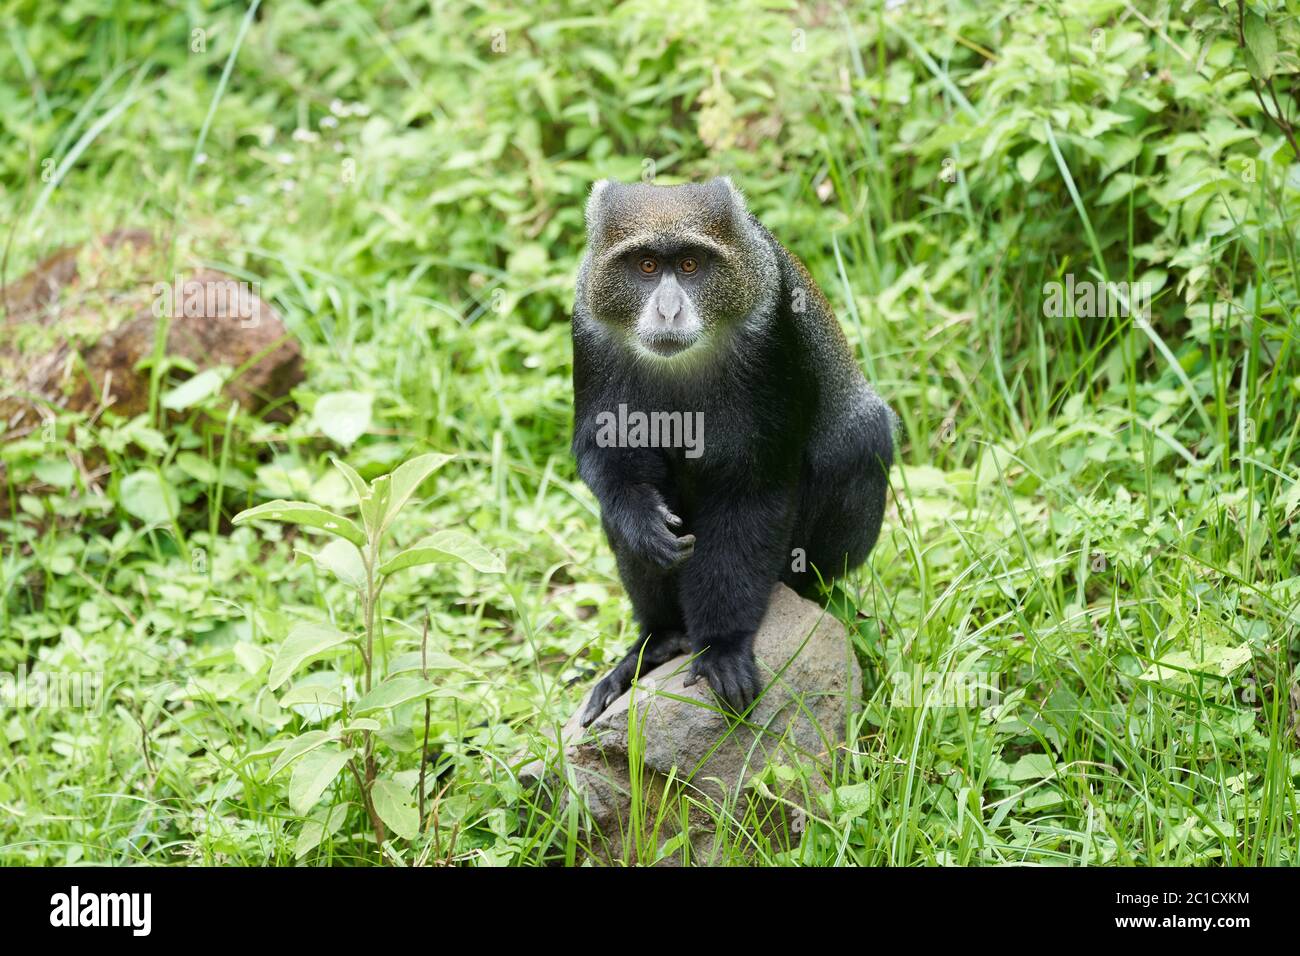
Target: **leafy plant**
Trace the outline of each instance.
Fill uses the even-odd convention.
[[[378,845],[383,848],[390,832],[412,841],[425,829],[423,751],[427,750],[429,721],[428,700],[440,691],[428,678],[427,656],[428,622],[423,635],[418,676],[395,670],[376,683],[376,634],[383,588],[392,574],[415,566],[460,561],[483,573],[502,573],[506,569],[499,559],[468,534],[447,528],[385,559],[382,551],[394,521],[424,481],[455,456],[427,453],[406,462],[390,473],[368,483],[351,467],[339,459],[333,461],[356,495],[362,524],[311,503],[278,499],[238,513],[232,522],[275,521],[321,531],[333,537],[321,550],[301,553],[356,591],[359,600],[360,634],[304,620],[292,626],[269,668],[266,689],[276,691],[304,666],[348,645],[359,650],[363,665],[361,693],[356,699],[342,701],[342,717],[326,730],[312,730],[259,751],[259,757],[278,751],[270,776],[293,766],[287,793],[291,810],[305,817],[344,768],[352,773]],[[412,801],[411,786],[398,781],[391,761],[381,762],[376,746],[385,716],[391,718],[396,707],[416,701],[425,701],[424,738],[416,799]],[[319,841],[332,821],[332,811],[307,823],[299,837],[299,855]]]

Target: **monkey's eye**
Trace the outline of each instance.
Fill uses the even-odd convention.
[[[694,274],[698,269],[698,261],[692,257],[686,257],[679,261],[679,267],[682,272],[687,275]]]
[[[653,275],[658,271],[659,267],[657,260],[652,257],[647,256],[640,259],[638,266],[642,274],[648,276]]]

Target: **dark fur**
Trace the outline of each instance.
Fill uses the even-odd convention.
[[[705,185],[667,187],[598,185],[588,209],[589,248],[580,273],[573,319],[575,415],[573,445],[579,472],[600,503],[603,525],[640,628],[641,639],[593,692],[582,721],[589,723],[641,673],[686,650],[696,654],[691,682],[703,677],[724,701],[740,712],[764,686],[753,660],[752,640],[778,580],[804,593],[864,562],[879,535],[892,457],[895,416],[867,384],[827,303],[803,267],[747,210],[727,180],[715,180]],[[625,329],[639,297],[604,251],[639,243],[669,253],[692,236],[706,236],[722,249],[712,273],[691,293],[709,338],[690,350],[703,358],[659,363],[635,352]],[[622,404],[633,410],[704,412],[704,455],[690,460],[681,449],[598,447],[595,416]],[[794,571],[794,548],[806,551],[807,571]]]

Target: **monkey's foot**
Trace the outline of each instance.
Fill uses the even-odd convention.
[[[660,637],[652,637],[645,642],[644,647],[634,647],[595,687],[582,714],[581,725],[587,727],[620,696],[629,689],[638,672],[644,673],[689,649],[685,634],[679,631],[667,631]]]
[[[632,670],[626,666],[628,658],[624,658],[611,672],[601,679],[593,690],[581,718],[581,726],[588,727],[615,700],[631,686]]]
[[[690,674],[684,683],[689,687],[704,678],[717,697],[728,707],[737,714],[743,713],[763,690],[764,683],[759,674],[752,652],[746,648],[736,647],[720,649],[707,648],[697,656],[692,664]]]

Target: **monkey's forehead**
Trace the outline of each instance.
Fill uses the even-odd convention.
[[[610,183],[601,196],[600,232],[607,243],[617,243],[636,237],[648,241],[687,241],[697,236],[722,242],[735,236],[739,226],[739,215],[731,191],[723,184],[686,184],[674,186]]]

